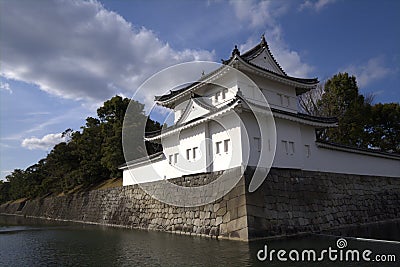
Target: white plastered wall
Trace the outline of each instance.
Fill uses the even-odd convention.
[[[299,151],[303,160],[303,169],[308,170],[339,173],[381,176],[396,177],[400,177],[400,159],[395,159],[385,158],[378,155],[374,156],[365,154],[342,151],[318,147],[315,141],[315,132],[313,127],[304,125],[301,128],[303,148]],[[308,153],[306,145],[310,146],[310,152]]]

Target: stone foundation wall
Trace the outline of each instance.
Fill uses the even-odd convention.
[[[284,169],[272,169],[261,187],[252,194],[246,194],[246,205],[248,221],[248,239],[270,236],[290,235],[305,232],[316,232],[338,228],[344,228],[360,224],[396,219],[400,219],[400,177],[394,178],[354,175]],[[248,178],[246,184],[250,183]]]
[[[247,240],[247,218],[245,214],[245,200],[244,179],[242,178],[239,182],[227,195],[211,204],[198,207],[181,207],[171,206],[154,199],[137,185],[101,190],[97,190],[65,196],[44,198],[26,201],[26,203],[0,205],[0,213],[7,214],[17,214],[21,215],[79,222],[92,223],[104,225],[111,225],[135,228],[164,231],[182,234],[197,235],[223,238]],[[174,183],[186,186],[199,186],[215,178],[215,174],[200,174],[202,175],[187,176],[175,179]],[[237,213],[239,207],[242,213]]]
[[[340,174],[284,169],[272,169],[262,186],[254,193],[246,192],[250,179],[250,172],[246,172],[239,182],[227,195],[211,204],[198,207],[175,207],[157,201],[136,185],[119,188],[91,191],[72,195],[31,200],[16,204],[5,204],[0,206],[0,213],[14,214],[55,219],[156,230],[185,234],[244,240],[259,238],[333,229],[333,228],[351,226],[355,224],[382,221],[400,218],[400,178],[391,178]],[[216,174],[201,174],[177,179],[174,183],[186,186],[198,186],[215,179]]]

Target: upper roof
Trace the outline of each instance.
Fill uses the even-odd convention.
[[[257,45],[241,55],[236,45],[233,50],[231,56],[228,60],[222,60],[222,63],[227,65],[236,59],[240,58],[243,61],[255,67],[260,69],[290,80],[305,84],[316,84],[319,82],[317,78],[300,78],[287,75],[286,73],[280,65],[276,60],[269,48],[268,44],[265,39],[265,35],[262,35],[261,40]]]
[[[263,34],[260,43],[254,47],[242,54],[240,52],[236,45],[233,50],[231,56],[228,60],[222,60],[222,63],[226,66],[222,66],[214,71],[205,75],[195,82],[183,88],[181,88],[160,96],[155,96],[155,99],[158,104],[165,106],[169,106],[170,102],[194,91],[197,87],[201,87],[203,83],[207,85],[206,81],[214,75],[217,74],[227,66],[235,66],[234,62],[241,62],[244,68],[257,70],[267,77],[282,82],[295,86],[297,94],[303,93],[315,87],[319,82],[317,78],[310,78],[312,79],[293,77],[286,74],[286,73],[273,56]]]
[[[269,61],[274,65],[270,66],[273,68],[270,70],[283,75],[287,75],[283,69],[276,60],[271,52],[263,34],[261,37],[261,42],[243,54],[241,56],[236,44],[234,50],[232,51],[232,55],[230,59],[226,60],[222,60],[223,63],[226,64],[236,55],[238,55],[243,59],[248,62],[256,58],[264,52],[266,52],[266,56],[268,56],[268,58],[264,58]]]

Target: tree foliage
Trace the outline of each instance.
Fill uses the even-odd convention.
[[[325,83],[323,96],[317,103],[321,115],[328,117],[338,117],[338,127],[336,128],[329,129],[327,133],[327,138],[332,141],[339,143],[360,147],[365,147],[365,142],[364,125],[366,124],[367,114],[367,107],[365,104],[364,98],[359,92],[355,76],[350,76],[346,73],[340,73],[335,75]]]
[[[337,117],[338,121],[338,127],[323,130],[319,132],[319,138],[326,141],[363,148],[372,148],[383,151],[400,153],[400,109],[398,103],[373,104],[373,95],[364,96],[360,94],[355,77],[347,75],[349,73],[338,73],[328,80],[323,85],[305,94],[299,98],[299,103],[302,110],[311,115],[327,117]]]
[[[129,136],[134,141],[136,150],[132,150],[134,159],[142,155],[137,151],[146,151],[141,135],[135,134],[142,132],[143,128],[142,124],[145,120],[144,105],[139,102],[116,96],[103,103],[97,111],[97,118],[88,117],[85,124],[80,131],[74,131],[70,129],[65,130],[62,134],[67,140],[56,145],[46,157],[25,170],[17,169],[6,177],[7,182],[0,182],[0,203],[26,197],[30,198],[68,191],[78,186],[87,187],[110,178],[120,178],[122,174],[118,167],[125,162],[122,145],[122,129],[127,108],[130,107],[130,120],[127,124]],[[156,130],[161,128],[160,124],[148,119],[147,124],[151,130]],[[152,153],[157,151],[148,151]]]
[[[400,107],[399,103],[379,103],[372,106],[370,112],[369,120],[366,126],[366,130],[368,134],[368,141],[370,146],[374,148],[378,148],[384,151],[400,153]]]

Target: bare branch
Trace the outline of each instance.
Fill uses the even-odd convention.
[[[321,84],[318,84],[316,88],[309,91],[303,94],[298,97],[299,105],[302,112],[310,115],[319,116],[321,112],[318,105],[318,101],[322,98],[322,96],[324,93],[324,85],[320,83]]]

